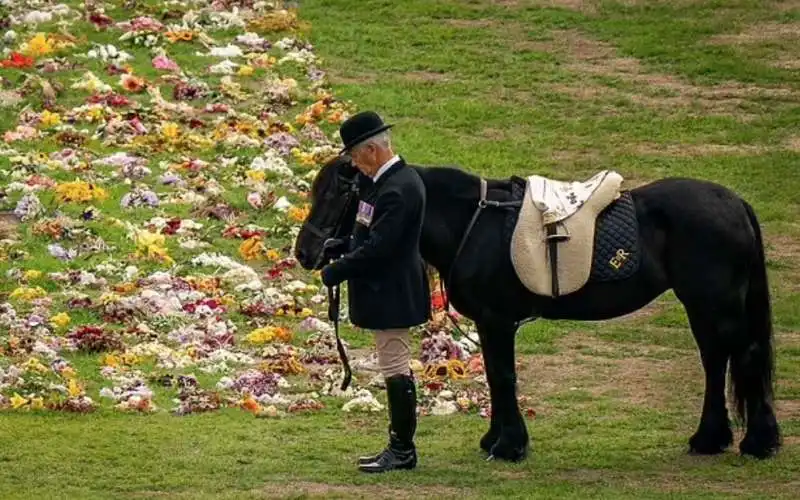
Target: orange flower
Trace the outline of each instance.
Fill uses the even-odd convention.
[[[146,85],[145,81],[141,78],[128,74],[123,74],[120,79],[120,85],[126,90],[133,93],[137,93],[141,92],[145,89]]]
[[[179,41],[191,41],[194,37],[194,32],[185,30],[181,30],[179,31],[172,31],[166,32],[164,36],[172,43],[175,43]]]
[[[261,242],[259,237],[254,237],[244,241],[239,247],[239,254],[246,260],[253,260],[259,258],[266,250],[265,245]]]
[[[307,217],[310,211],[310,208],[308,204],[304,204],[304,207],[291,207],[288,211],[288,215],[290,219],[296,222],[303,222]]]
[[[242,401],[241,405],[244,410],[254,413],[257,413],[261,408],[259,403],[254,399],[249,396]]]

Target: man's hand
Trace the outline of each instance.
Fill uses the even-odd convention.
[[[322,268],[321,273],[321,277],[323,284],[327,287],[331,287],[339,284],[339,282],[334,275],[334,271],[333,264],[328,264]]]
[[[349,242],[345,239],[328,239],[324,244],[324,248],[323,250],[326,258],[338,258],[348,252]]]

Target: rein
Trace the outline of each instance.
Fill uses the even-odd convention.
[[[452,280],[456,262],[467,242],[470,235],[479,217],[485,208],[512,208],[521,207],[522,201],[510,201],[504,202],[489,200],[487,199],[488,189],[486,179],[480,178],[480,198],[476,209],[466,229],[458,246],[447,276],[447,282],[452,286]],[[466,338],[477,347],[481,347],[464,333],[457,320],[452,314],[449,307],[450,303],[444,282],[440,278],[439,283],[440,292],[443,297],[443,304],[445,312],[453,325],[462,337]]]

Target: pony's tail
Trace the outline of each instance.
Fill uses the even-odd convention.
[[[770,295],[769,290],[763,241],[759,223],[752,207],[747,202],[743,203],[756,238],[756,253],[750,268],[749,284],[745,300],[746,304],[747,331],[744,338],[735,340],[731,360],[731,374],[733,395],[737,415],[741,422],[749,426],[748,416],[758,418],[765,417],[775,423],[770,433],[774,436],[762,436],[768,440],[779,440],[779,432],[773,411],[775,359]]]

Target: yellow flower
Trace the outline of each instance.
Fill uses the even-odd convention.
[[[247,65],[244,65],[239,68],[238,73],[239,76],[249,76],[253,74],[254,70],[255,69],[251,66]]]
[[[277,340],[283,342],[290,342],[292,339],[292,334],[288,329],[280,327],[271,326],[269,327],[264,327],[254,330],[244,338],[246,341],[253,344],[263,344]]]
[[[27,42],[22,50],[21,50],[23,54],[35,58],[49,54],[54,51],[51,43],[46,39],[46,35],[43,33],[37,33],[32,39]]]
[[[61,119],[59,113],[53,113],[45,109],[40,116],[41,126],[46,128],[61,124]]]
[[[107,192],[103,189],[92,184],[80,181],[75,181],[58,184],[54,189],[57,199],[61,202],[87,202],[95,200],[102,200],[108,197]]]
[[[71,320],[70,316],[66,312],[62,312],[55,315],[50,318],[50,324],[55,328],[62,328],[69,324]]]
[[[27,399],[21,396],[17,393],[13,393],[15,394],[10,398],[11,406],[12,404],[12,409],[18,409],[22,407],[23,406],[27,405],[28,401]]]
[[[301,318],[305,318],[310,317],[313,313],[313,311],[311,309],[307,308],[303,308],[299,314],[300,319]]]
[[[23,366],[27,371],[45,373],[48,371],[48,368],[41,363],[38,359],[34,358],[30,358]]]
[[[255,182],[262,182],[266,179],[266,174],[264,171],[256,170],[248,170],[246,173],[247,178]]]
[[[165,242],[165,238],[163,234],[155,233],[148,231],[139,231],[136,236],[137,251],[137,255],[142,256],[148,259],[163,261],[171,265],[174,264],[174,260],[168,255],[166,248],[162,248]]]
[[[31,409],[37,410],[40,409],[44,408],[44,403],[43,398],[39,397],[36,397],[31,399],[30,404],[31,402]]]
[[[173,140],[177,138],[180,133],[180,129],[179,125],[173,122],[164,122],[161,127],[161,132],[164,137],[168,139]]]
[[[19,299],[25,301],[31,301],[40,298],[44,297],[48,294],[45,290],[40,287],[30,288],[32,287],[18,287],[11,293],[10,298],[15,299]]]
[[[264,252],[266,250],[263,244],[257,236],[246,240],[239,246],[239,254],[246,260],[253,260],[261,256]]]
[[[107,354],[101,359],[101,364],[105,367],[117,367],[120,363],[119,359],[116,355],[112,354]]]
[[[33,280],[38,279],[42,276],[43,272],[36,270],[29,270],[25,272],[24,276],[26,280]]]
[[[267,250],[266,255],[267,259],[271,261],[275,261],[279,259],[280,255],[278,251],[274,249],[271,249]]]
[[[62,369],[60,373],[64,378],[72,378],[76,376],[76,373],[72,367],[67,367],[63,369]]]
[[[104,110],[103,111],[102,107],[97,106],[92,108],[88,110],[87,114],[87,118],[89,122],[99,121],[103,118],[103,114]]]
[[[80,396],[83,392],[82,387],[77,383],[75,379],[70,379],[67,390],[70,397],[75,397]]]

